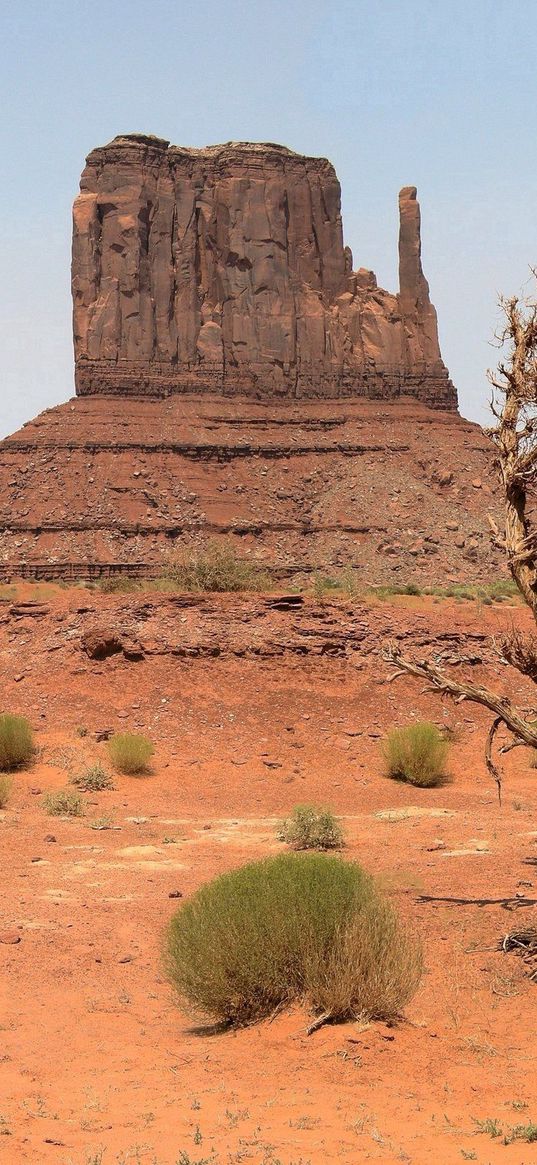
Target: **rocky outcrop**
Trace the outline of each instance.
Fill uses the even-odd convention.
[[[166,396],[172,393],[204,392],[264,399],[370,397],[391,400],[407,394],[435,407],[456,410],[456,394],[440,355],[435,312],[421,267],[419,206],[413,186],[400,193],[400,293],[395,295],[378,288],[373,272],[352,269],[352,255],[343,242],[339,184],[333,167],[326,159],[303,157],[281,146],[232,143],[200,150],[171,146],[166,140],[130,134],[90,153],[74,208],[72,281],[77,394]]]
[[[414,400],[387,402],[353,400],[265,402],[240,397],[185,394],[162,399],[96,395],[80,397],[48,410],[0,444],[0,580],[17,577],[87,579],[119,575],[146,578],[160,575],[178,555],[203,552],[213,539],[280,577],[302,581],[313,573],[336,577],[339,571],[355,571],[360,586],[414,582],[421,586],[490,581],[501,575],[502,551],[491,545],[488,514],[501,523],[501,509],[489,441],[479,428],[453,412],[429,408]]]

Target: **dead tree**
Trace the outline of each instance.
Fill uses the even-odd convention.
[[[504,500],[504,519],[502,531],[491,518],[492,540],[505,551],[508,570],[537,624],[537,529],[531,516],[528,495],[537,478],[537,299],[532,296],[500,299],[505,323],[496,338],[505,355],[495,374],[489,373],[492,389],[491,407],[496,423],[488,432],[496,448],[499,477]],[[494,716],[487,738],[485,757],[488,771],[496,782],[501,801],[501,773],[493,758],[493,744],[498,728],[503,725],[510,734],[510,740],[499,750],[501,754],[520,744],[537,748],[537,710],[516,708],[508,698],[484,687],[455,680],[443,666],[442,657],[419,659],[405,655],[392,643],[384,653],[385,660],[397,667],[391,678],[409,673],[425,680],[429,688],[459,700],[466,700],[485,706]],[[514,630],[502,638],[497,647],[500,658],[537,684],[537,636]],[[533,278],[537,280],[537,269],[532,269]]]

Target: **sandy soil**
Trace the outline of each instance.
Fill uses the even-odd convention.
[[[482,763],[486,718],[464,706],[445,705],[409,680],[388,684],[380,657],[367,649],[337,658],[283,652],[277,657],[178,658],[163,652],[130,663],[122,656],[88,661],[70,624],[84,592],[47,593],[48,611],[39,619],[7,615],[0,627],[3,706],[30,716],[41,752],[32,769],[15,775],[11,799],[0,815],[3,893],[0,932],[15,932],[21,942],[0,946],[0,1162],[87,1165],[124,1163],[298,1165],[343,1161],[530,1164],[537,1147],[480,1131],[480,1122],[495,1120],[503,1131],[537,1119],[537,1084],[534,1068],[536,990],[519,959],[494,949],[505,931],[534,919],[537,900],[535,775],[522,748],[508,755],[502,809]],[[178,904],[173,891],[188,895],[207,878],[257,856],[279,851],[274,822],[295,803],[309,799],[328,802],[344,816],[349,856],[377,875],[425,944],[426,975],[404,1021],[395,1027],[339,1025],[305,1036],[308,1017],[300,1010],[238,1033],[210,1034],[179,1010],[160,969],[160,948],[165,925]],[[153,774],[146,778],[116,777],[114,790],[86,795],[86,815],[78,820],[47,817],[40,794],[66,784],[72,771],[107,752],[94,733],[126,725],[145,729],[157,744]],[[425,714],[453,728],[452,782],[441,789],[421,791],[391,783],[383,776],[379,742],[388,726]],[[421,633],[432,627],[496,631],[511,618],[524,622],[525,612],[445,603],[433,607],[416,598],[369,615]],[[108,621],[127,599],[102,599]],[[62,645],[56,652],[44,647],[57,631]],[[506,689],[511,678],[504,668],[495,681]],[[111,828],[94,830],[91,823],[105,816]]]

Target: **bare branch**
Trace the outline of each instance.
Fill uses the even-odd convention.
[[[509,571],[519,591],[537,623],[537,529],[528,507],[527,489],[537,480],[537,298],[526,295],[499,298],[504,320],[495,335],[498,345],[505,350],[496,372],[489,372],[488,377],[493,389],[490,407],[497,424],[487,432],[497,451],[497,469],[504,497],[504,522],[502,531],[491,515],[489,521],[493,543],[504,551]],[[403,655],[398,647],[390,644],[383,657],[396,668],[391,680],[406,672],[426,681],[428,688],[459,702],[465,700],[487,707],[494,717],[486,742],[485,757],[487,768],[497,785],[501,803],[501,773],[493,758],[495,736],[502,725],[512,734],[512,741],[499,748],[500,756],[521,744],[537,749],[537,720],[533,711],[524,712],[514,706],[508,698],[477,684],[454,680],[445,669],[445,663],[465,663],[463,657],[446,661],[409,658]],[[496,645],[500,660],[537,683],[537,638],[513,630]],[[537,267],[532,267],[532,276],[537,282]]]
[[[430,682],[435,690],[459,699],[463,698],[487,708],[497,716],[512,733],[530,747],[537,748],[537,722],[531,723],[525,720],[507,697],[501,696],[489,689],[475,684],[457,681],[428,659],[415,659],[404,656],[398,647],[391,643],[382,655],[386,661],[397,666],[401,670]]]

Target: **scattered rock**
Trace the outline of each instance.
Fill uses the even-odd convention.
[[[115,631],[94,628],[84,633],[81,637],[80,643],[83,651],[92,659],[103,660],[115,654],[122,652],[123,648],[123,640]]]

